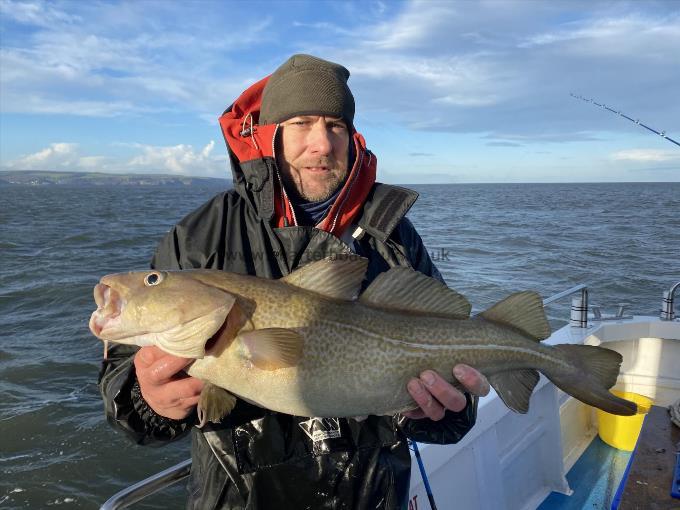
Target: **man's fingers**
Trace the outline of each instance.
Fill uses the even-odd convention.
[[[187,377],[177,380],[168,382],[163,385],[161,390],[156,390],[153,394],[148,396],[143,394],[144,397],[152,407],[157,406],[161,408],[168,408],[179,407],[186,408],[196,404],[205,383],[199,379],[191,377]]]
[[[463,392],[458,390],[433,370],[426,370],[420,374],[419,379],[411,379],[407,386],[409,392],[420,408],[402,414],[408,418],[415,419],[426,417],[436,421],[443,418],[447,409],[456,412],[462,411],[467,406],[467,400]],[[468,392],[475,395],[483,396],[489,393],[489,384],[485,377],[478,371],[466,365],[460,364],[454,367],[453,374]]]
[[[181,400],[179,404],[182,408],[187,409],[197,406],[200,398],[200,395],[194,397],[181,399]]]
[[[470,366],[462,364],[457,364],[453,370],[453,375],[471,394],[479,396],[486,396],[490,390],[489,384],[485,376]]]
[[[155,346],[144,346],[146,347],[141,347],[135,356],[135,366],[147,367],[151,366],[153,363],[164,356],[167,356],[167,354],[159,348]]]
[[[428,390],[445,408],[455,412],[461,411],[467,405],[467,401],[463,393],[456,389],[449,383],[445,380],[437,373],[431,370],[426,370],[420,375],[420,379]]]
[[[150,368],[155,377],[167,379],[170,379],[192,363],[195,360],[191,358],[185,358],[168,355],[156,361]]]
[[[205,384],[203,380],[188,376],[187,377],[168,383],[168,388],[171,390],[177,391],[182,397],[199,395],[201,392]]]
[[[408,391],[427,417],[435,421],[441,420],[444,416],[445,412],[441,404],[436,400],[419,379],[414,379],[410,380],[407,386]]]
[[[148,382],[155,385],[159,385],[173,380],[176,375],[194,361],[192,358],[182,358],[166,354],[166,355],[156,361],[150,366],[145,368],[142,372],[138,371],[137,374],[139,379],[144,379]]]
[[[200,394],[204,384],[202,380],[191,377],[187,377],[179,380],[169,382],[164,385],[164,393],[168,398],[169,401],[177,402],[180,400],[196,397]]]

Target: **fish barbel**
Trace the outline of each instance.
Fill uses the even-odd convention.
[[[207,382],[198,403],[201,420],[217,421],[232,410],[237,397],[275,411],[299,416],[348,417],[367,415],[389,415],[418,407],[406,389],[406,383],[426,369],[434,369],[453,384],[452,366],[462,362],[483,373],[506,405],[515,412],[527,413],[531,394],[542,373],[565,392],[586,403],[616,415],[635,415],[637,406],[608,392],[616,381],[622,359],[620,353],[601,347],[568,344],[551,346],[540,343],[551,334],[539,294],[530,291],[515,293],[472,318],[468,300],[442,283],[406,267],[396,267],[379,275],[360,296],[367,260],[357,256],[343,256],[311,263],[276,281],[217,270],[147,271],[104,276],[93,292],[98,308],[90,318],[90,329],[99,339],[125,344],[154,345],[171,354],[195,359],[186,372]]]

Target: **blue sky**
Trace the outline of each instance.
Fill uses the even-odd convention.
[[[528,1],[461,1],[265,2],[163,1],[109,2],[83,1],[51,2],[0,0],[0,168],[155,173],[226,177],[230,174],[217,118],[244,88],[270,73],[292,53],[309,53],[344,64],[351,71],[350,84],[357,102],[356,125],[378,157],[380,179],[387,182],[525,182],[680,181],[680,148],[613,114],[571,97],[571,92],[596,99],[680,140],[680,2]]]

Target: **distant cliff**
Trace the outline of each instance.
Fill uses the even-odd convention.
[[[0,186],[25,185],[47,186],[54,185],[85,186],[111,185],[122,186],[184,186],[199,185],[215,187],[225,189],[231,187],[231,180],[212,178],[174,175],[146,174],[118,174],[75,172],[28,171],[0,171]]]

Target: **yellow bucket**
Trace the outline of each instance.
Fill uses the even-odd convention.
[[[648,413],[654,401],[647,397],[636,393],[611,390],[614,395],[635,402],[638,407],[638,414],[630,416],[622,416],[610,414],[598,409],[597,411],[598,423],[598,435],[604,442],[617,449],[631,452],[634,448],[641,430],[645,415]]]

